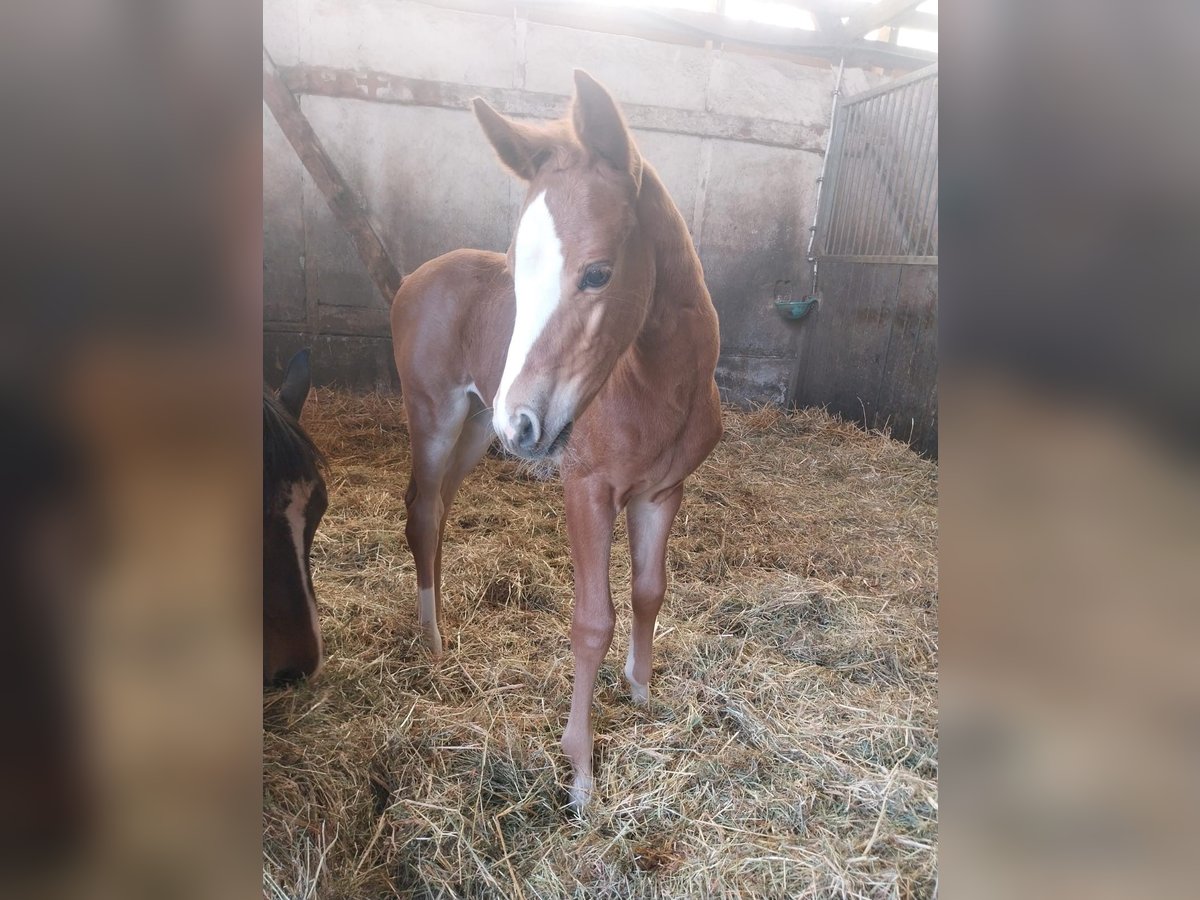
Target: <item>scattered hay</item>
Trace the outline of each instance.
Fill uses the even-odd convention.
[[[726,438],[689,484],[670,547],[671,589],[660,618],[650,708],[632,706],[619,674],[628,637],[628,556],[621,523],[612,567],[618,629],[596,693],[596,798],[586,823],[563,812],[569,768],[557,745],[569,706],[571,573],[559,485],[525,475],[514,461],[489,456],[467,482],[451,514],[445,551],[447,657],[434,669],[420,648],[415,609],[415,577],[403,530],[408,447],[400,398],[318,391],[310,401],[305,424],[331,461],[330,507],[314,546],[314,573],[329,660],[315,683],[268,695],[264,705],[264,894],[274,897],[707,897],[726,892],[745,897],[929,897],[936,883],[937,785],[936,467],[900,444],[814,411],[726,411]]]

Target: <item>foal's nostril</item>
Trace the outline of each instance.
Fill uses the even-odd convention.
[[[522,450],[529,451],[535,447],[540,436],[540,429],[536,418],[526,411],[522,410],[518,412],[516,416],[514,442],[516,446]]]

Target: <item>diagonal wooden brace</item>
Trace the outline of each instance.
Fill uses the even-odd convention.
[[[304,114],[296,98],[287,87],[264,45],[263,50],[263,98],[275,119],[324,197],[337,220],[349,236],[384,301],[384,306],[389,306],[402,281],[402,276],[368,218],[364,207],[331,160]]]

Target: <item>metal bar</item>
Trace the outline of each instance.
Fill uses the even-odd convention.
[[[852,233],[847,236],[846,246],[848,252],[858,253],[862,247],[864,239],[866,208],[869,204],[871,181],[871,156],[875,149],[875,140],[874,123],[878,117],[878,98],[863,108],[863,123],[859,130],[863,137],[862,149],[859,157],[858,178],[854,185],[854,212]]]
[[[938,110],[934,104],[930,110],[931,116],[926,125],[926,139],[924,143],[926,158],[926,170],[917,194],[919,215],[917,232],[921,237],[918,243],[927,249],[929,244],[929,232],[926,226],[929,218],[929,206],[931,198],[936,206],[937,190],[937,158]],[[936,90],[933,95],[936,99]]]
[[[904,176],[904,168],[907,161],[907,140],[913,117],[913,99],[912,88],[905,88],[898,91],[900,102],[900,114],[896,124],[895,138],[892,157],[892,179],[890,236],[884,249],[887,253],[900,254],[904,252],[905,237],[903,231],[903,218],[909,196]]]
[[[938,259],[937,255],[925,256],[881,255],[865,255],[840,254],[823,256],[823,259],[840,261],[885,264],[938,265]]]
[[[882,190],[883,167],[882,148],[887,131],[886,124],[888,103],[893,100],[895,94],[883,94],[872,104],[871,121],[871,144],[868,158],[870,165],[866,171],[866,189],[863,193],[863,229],[852,251],[860,256],[871,256],[875,249],[871,244],[871,236],[875,231],[876,216]]]
[[[866,235],[866,244],[862,252],[866,254],[879,255],[888,217],[890,156],[895,113],[898,102],[898,92],[893,92],[883,98],[879,120],[879,140],[876,146],[876,166],[877,186],[871,201],[870,226]]]
[[[838,117],[836,150],[831,161],[832,172],[831,179],[826,185],[828,192],[822,202],[827,210],[825,221],[822,227],[820,255],[830,245],[838,219],[840,207],[836,201],[836,197],[845,195],[847,169],[846,144],[847,129],[849,122],[844,110],[839,109]]]
[[[924,170],[925,156],[923,150],[923,142],[926,136],[925,127],[927,113],[926,106],[928,93],[925,89],[925,85],[919,85],[914,88],[913,102],[915,125],[908,138],[905,151],[908,158],[904,175],[907,203],[901,227],[906,239],[906,252],[920,253],[914,228],[919,216],[919,183]]]
[[[839,68],[834,87],[830,117],[830,125],[829,142],[822,160],[821,170],[817,183],[813,223],[811,227],[806,257],[808,262],[813,266],[811,278],[811,285],[815,293],[816,273],[815,259],[813,252],[818,223],[821,213],[821,198],[829,162],[830,149],[833,143],[837,112],[837,104],[841,86],[844,67],[844,62]]]
[[[862,92],[844,101],[843,106],[849,106],[862,103],[882,94],[925,79],[938,76],[938,63],[929,66]]]
[[[847,252],[852,245],[860,222],[861,213],[860,204],[866,159],[867,136],[866,131],[868,112],[866,107],[860,106],[855,109],[855,131],[853,141],[849,148],[853,151],[853,178],[848,184],[847,205],[844,226],[839,241],[839,252]]]
[[[929,195],[925,201],[927,205],[926,214],[926,222],[923,237],[926,248],[932,252],[936,252],[935,239],[935,227],[938,205],[938,195],[936,188],[929,191]],[[937,177],[937,166],[936,161],[933,167],[933,177],[936,184]]]
[[[938,214],[939,210],[938,204],[934,203],[933,212],[931,220],[930,237],[928,243],[928,249],[935,255],[938,253],[937,240]]]
[[[847,193],[847,180],[850,171],[847,150],[853,116],[843,107],[840,112],[840,122],[836,152],[836,164],[835,169],[837,174],[833,193],[827,197],[830,207],[822,244],[822,255],[829,252],[834,244],[837,232],[842,223],[845,200]]]
[[[818,210],[815,233],[816,242],[809,255],[822,254],[827,250],[831,230],[837,208],[837,198],[842,190],[841,171],[842,158],[841,149],[843,144],[846,116],[839,110],[832,127],[830,142],[826,155],[828,171],[822,184],[822,195],[817,203]]]
[[[925,156],[925,166],[922,173],[922,179],[917,186],[917,215],[913,233],[919,247],[922,243],[925,221],[929,219],[928,201],[931,196],[936,199],[937,177],[937,93],[935,89],[930,98],[929,112],[925,114],[925,132],[922,152]]]
[[[893,158],[893,171],[891,203],[892,214],[891,225],[891,236],[886,248],[886,252],[900,254],[905,253],[905,237],[903,229],[904,213],[909,199],[908,186],[905,180],[905,168],[908,157],[908,137],[914,115],[913,106],[913,88],[902,88],[898,93],[901,100],[901,114],[896,130]]]
[[[912,173],[914,162],[914,149],[915,137],[919,132],[920,119],[919,102],[923,97],[922,85],[917,84],[902,89],[906,97],[906,115],[900,143],[900,189],[897,196],[903,201],[898,211],[896,250],[900,253],[913,252],[912,240],[907,228],[907,224],[913,204],[913,182]]]
[[[929,197],[931,206],[936,210],[938,200],[939,174],[939,157],[938,153],[939,141],[939,121],[936,91],[932,103],[929,128],[930,134],[929,146],[927,152],[930,158],[930,176],[927,184],[923,185],[922,197]],[[926,213],[926,222],[930,222],[930,215]]]
[[[859,107],[854,110],[853,134],[848,136],[847,147],[851,162],[850,175],[847,181],[847,190],[842,225],[837,242],[837,252],[846,252],[853,239],[854,231],[857,226],[859,187],[862,177],[865,149],[864,125],[866,114],[864,107]]]
[[[858,108],[848,111],[843,108],[846,113],[845,126],[840,151],[839,190],[835,200],[834,215],[827,247],[827,252],[842,252],[849,219],[852,213],[853,181],[857,174],[857,160],[853,152],[859,141],[859,123],[861,119],[861,112]]]
[[[933,165],[933,170],[929,192],[931,199],[931,211],[928,217],[929,224],[928,231],[928,245],[937,253],[937,232],[936,228],[939,205],[939,165],[937,156],[935,154]],[[936,149],[938,140],[938,131],[935,123],[933,142]]]
[[[918,148],[922,158],[921,179],[914,184],[914,206],[913,229],[914,240],[919,249],[921,244],[920,235],[924,213],[920,199],[928,195],[930,182],[930,171],[937,161],[936,122],[938,97],[936,80],[929,84],[923,118],[922,132]]]
[[[855,142],[856,161],[855,176],[851,189],[847,219],[847,228],[841,243],[840,252],[852,252],[861,224],[861,199],[865,182],[865,173],[868,163],[868,146],[869,142],[868,125],[870,107],[861,106],[856,109],[858,114],[856,144]]]
[[[904,237],[903,252],[918,252],[915,228],[919,203],[917,190],[925,159],[921,144],[928,112],[928,98],[933,92],[928,87],[928,82],[912,85],[911,90],[912,123],[908,133],[905,137],[905,151],[907,158],[904,169],[904,188],[906,200],[906,207],[900,226]]]
[[[887,107],[887,114],[883,120],[883,139],[880,143],[880,198],[874,231],[871,235],[870,253],[887,253],[889,249],[888,234],[892,232],[895,219],[895,148],[899,133],[899,118],[904,97],[904,91],[900,90],[893,92]]]

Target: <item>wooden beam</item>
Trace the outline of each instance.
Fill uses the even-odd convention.
[[[890,23],[900,16],[913,10],[923,0],[880,0],[880,2],[865,9],[854,17],[846,24],[845,33],[848,39],[856,39]]]
[[[781,27],[769,24],[729,19],[715,14],[677,10],[669,12],[650,10],[646,14],[712,39],[799,51],[807,55],[818,55],[836,59],[843,49],[851,47],[858,51],[860,57],[868,57],[873,50],[879,50],[878,62],[893,63],[898,57],[908,63],[929,61],[929,55],[912,56],[907,48],[887,47],[883,42],[861,41],[856,39],[875,28],[856,33],[850,31],[849,26],[833,34],[821,30],[815,31]],[[903,0],[914,6],[921,0]]]
[[[827,32],[782,27],[759,22],[731,19],[723,15],[682,9],[667,11],[651,9],[646,11],[647,15],[700,34],[708,38],[795,49],[806,49],[828,47],[834,43]]]
[[[373,71],[347,70],[320,66],[300,65],[281,69],[280,74],[287,88],[294,93],[412,106],[433,107],[466,111],[474,97],[481,96],[500,111],[513,116],[543,119],[559,118],[565,113],[570,98],[566,95],[422,80]],[[630,125],[638,129],[778,146],[818,153],[824,152],[826,124],[800,124],[668,107],[623,103],[622,110]]]
[[[370,222],[363,205],[335,166],[303,113],[295,96],[287,85],[264,45],[263,50],[263,98],[278,124],[324,197],[335,217],[351,239],[386,305],[390,307],[392,300],[402,281],[402,277],[382,241]]]
[[[937,59],[937,54],[914,48],[900,47],[883,42],[862,40],[847,27],[836,38],[822,31],[783,28],[768,24],[731,20],[713,14],[684,11],[663,12],[649,9],[646,14],[713,40],[789,50],[834,61],[844,57],[855,65],[904,66],[924,65]],[[904,0],[914,5],[922,0]]]
[[[845,27],[841,21],[842,17],[853,17],[873,8],[873,5],[857,0],[850,2],[843,0],[778,0],[783,3],[810,13],[820,32],[832,38],[845,39]],[[890,23],[895,26],[937,32],[939,17],[935,14],[920,12],[914,9],[906,14],[901,14]]]
[[[860,41],[844,31],[810,31],[735,20],[714,13],[566,3],[561,0],[522,0],[513,4],[495,0],[423,0],[431,5],[471,13],[505,17],[515,14],[526,21],[702,47],[707,40],[736,44],[741,52],[779,51],[782,55],[824,60],[836,64],[849,47],[854,49],[854,64],[913,69],[937,60],[936,54],[903,47],[890,47],[884,42]],[[811,0],[815,3],[829,4],[838,23],[847,10],[860,9],[863,17],[878,7],[834,0]],[[810,4],[797,0],[795,5],[808,9]],[[912,0],[913,7],[922,0]]]
[[[897,18],[894,24],[899,27],[928,31],[937,32],[939,24],[939,15],[914,11]]]
[[[820,32],[827,36],[830,40],[839,41],[843,39],[843,25],[841,21],[841,15],[837,9],[834,0],[781,0],[789,5],[803,9],[811,14]]]
[[[879,41],[869,41],[860,39],[847,44],[839,51],[848,66],[880,66],[886,68],[903,68],[911,71],[938,61],[938,53],[916,48],[895,46]]]
[[[784,0],[788,2],[804,3],[806,2],[819,3],[829,8],[833,14],[839,17],[853,17],[865,9],[873,5],[871,0]]]

